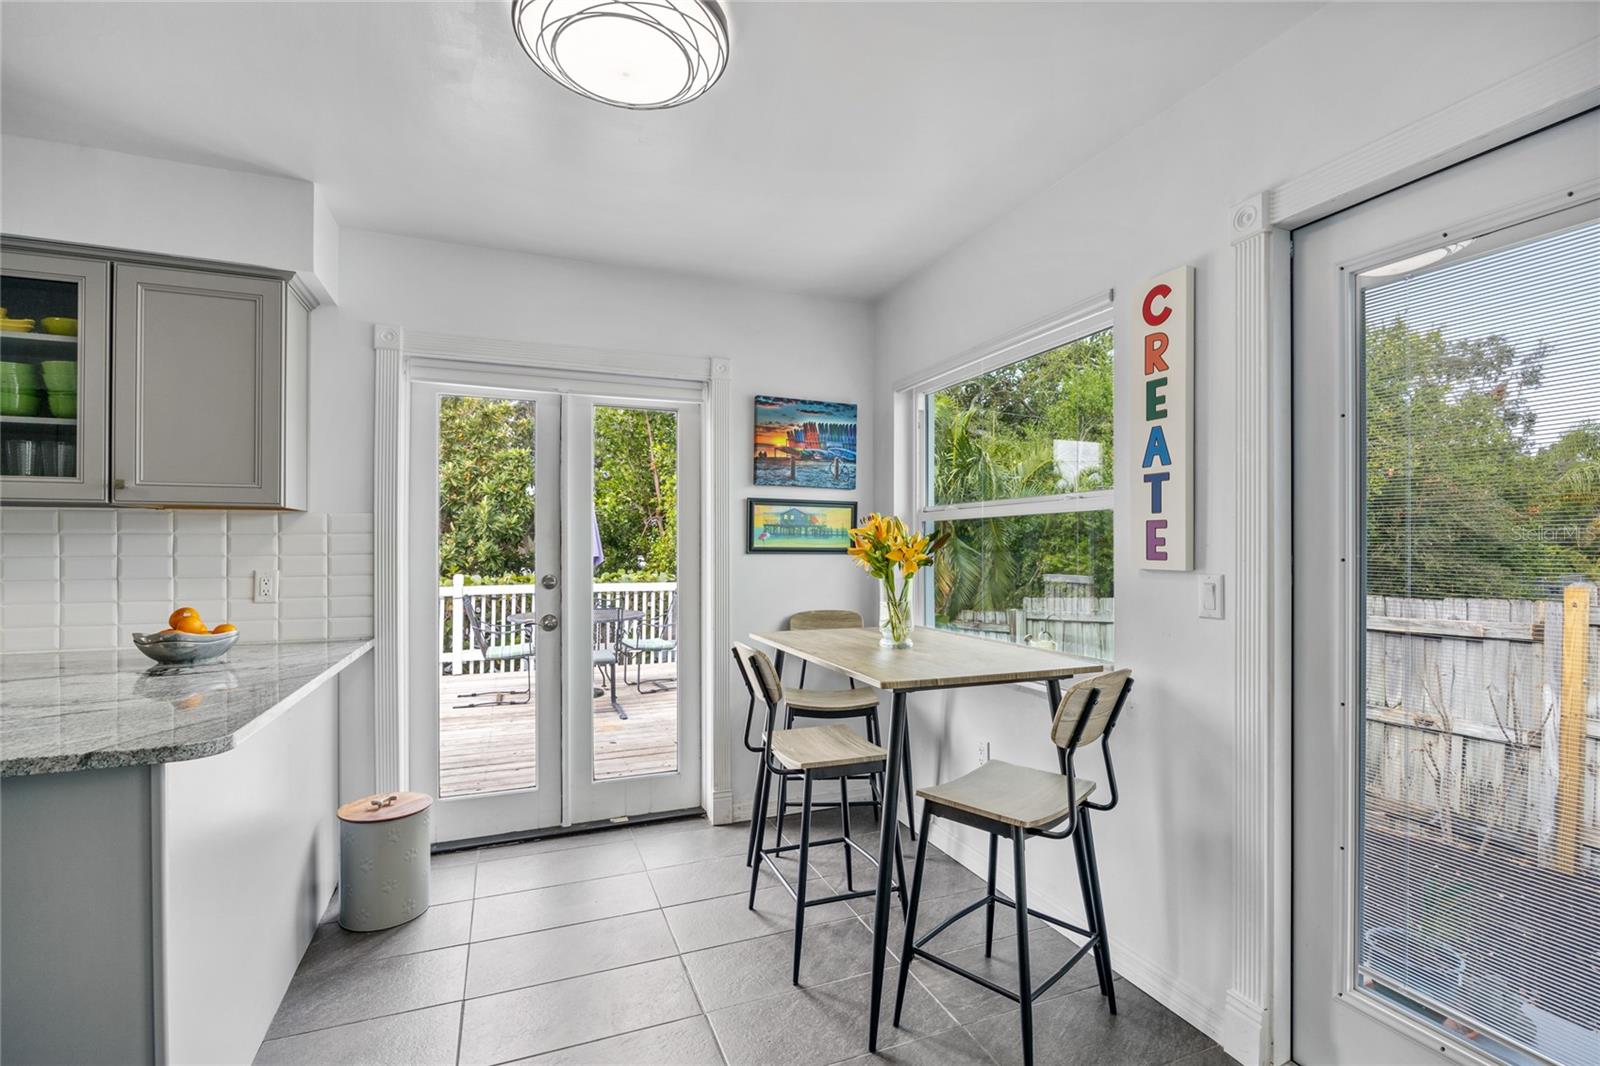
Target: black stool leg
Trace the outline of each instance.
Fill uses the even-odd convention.
[[[881,808],[881,790],[884,773],[880,770],[869,777],[874,815],[875,821],[881,822],[882,813]],[[867,732],[869,741],[875,745],[882,746],[876,711],[872,711],[865,716]]]
[[[915,822],[914,792],[912,782],[910,744],[908,735],[903,746],[903,765],[902,778],[905,795],[904,799],[908,828],[914,841],[918,838],[913,826]]]
[[[1083,847],[1088,860],[1088,873],[1095,913],[1094,926],[1099,938],[1096,954],[1101,968],[1103,992],[1107,999],[1111,1015],[1117,1014],[1114,987],[1114,973],[1110,959],[1103,904],[1100,886],[1097,861],[1088,811],[1083,809],[1080,813],[1082,821]]]
[[[1097,937],[1101,935],[1097,910],[1095,906],[1089,876],[1089,859],[1084,847],[1084,835],[1081,819],[1072,836],[1072,840],[1086,919],[1086,927]],[[1108,992],[1106,977],[1102,966],[1101,943],[1097,940],[1093,952],[1093,961],[1096,969],[1098,983],[1103,996]],[[1079,819],[1083,813],[1080,807]]]
[[[1019,827],[1012,831],[1014,854],[1015,883],[1013,896],[1017,922],[1019,982],[1019,998],[1022,1032],[1024,1066],[1033,1066],[1033,1002],[1031,981],[1025,865],[1025,831]]]
[[[922,830],[915,859],[913,878],[908,908],[904,918],[905,934],[901,955],[893,1020],[894,1027],[899,1028],[910,963],[915,939],[916,915],[920,895],[927,842],[927,832],[932,809],[925,804],[922,819]]]
[[[765,814],[764,805],[756,829],[754,860],[751,867],[751,881],[747,908],[753,910],[755,897],[763,863],[762,857],[765,831]],[[761,770],[764,777],[770,775],[770,771],[764,755]]]
[[[846,842],[843,846],[847,887],[847,891],[854,891],[853,883],[852,848],[849,842],[850,838],[850,811],[848,793],[848,784],[849,778],[842,776],[839,780],[841,796],[840,810],[841,814],[842,834]]]
[[[808,877],[808,864],[812,807],[813,778],[808,772],[804,777],[800,839],[798,853],[799,866],[796,878],[796,904],[792,982],[797,987],[799,983],[806,905],[806,892]]]
[[[769,777],[765,764],[765,755],[763,753],[757,775],[752,810],[752,815],[747,852],[747,867],[757,861],[758,829],[765,820]]]
[[[783,843],[784,826],[787,810],[787,789],[788,775],[782,775],[778,795],[778,808],[776,817],[775,844],[780,847]],[[785,729],[793,728],[794,717],[793,712],[786,709]]]
[[[998,834],[990,833],[987,875],[987,889],[985,957],[992,957],[992,951],[997,887],[996,883],[997,877]]]

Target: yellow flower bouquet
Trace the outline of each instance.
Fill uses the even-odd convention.
[[[935,555],[948,540],[947,532],[931,539],[924,533],[910,533],[902,520],[895,516],[884,516],[874,513],[861,526],[850,531],[852,542],[848,552],[855,562],[882,583],[882,597],[880,607],[880,644],[885,647],[908,648],[912,646],[911,634],[912,624],[911,598],[912,580],[917,570],[932,563]]]

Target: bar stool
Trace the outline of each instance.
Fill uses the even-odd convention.
[[[811,839],[814,782],[840,779],[842,794],[844,778],[870,772],[883,773],[888,752],[847,727],[838,724],[774,730],[779,703],[785,698],[776,672],[765,654],[744,644],[734,644],[734,654],[747,685],[762,695],[767,711],[757,790],[760,802],[753,813],[755,861],[752,870],[748,905],[752,910],[764,863],[796,901],[792,982],[799,985],[806,908],[874,895],[876,887],[854,890],[852,850],[876,866],[876,855],[852,840],[849,819],[843,817],[841,836],[815,841]],[[802,789],[800,838],[797,844],[784,844],[780,841],[771,848],[764,847],[766,783],[772,775],[801,778]],[[811,846],[843,845],[847,891],[815,899],[807,899]],[[797,850],[797,882],[792,886],[774,861],[775,856]],[[897,885],[903,912],[906,906],[903,858],[897,834],[895,846]]]
[[[808,663],[802,660],[798,691],[788,693],[785,728],[793,727],[796,718],[830,719],[863,718],[869,741],[882,745],[877,714],[878,702],[875,693],[870,703],[847,703],[837,706],[830,705],[826,699],[839,693],[824,691],[812,692],[804,689]],[[803,631],[864,627],[864,620],[858,612],[850,610],[810,610],[790,615],[788,627],[791,631]],[[903,750],[902,776],[908,826],[915,841],[910,751],[909,742]],[[778,833],[781,840],[788,805],[786,788],[780,783],[779,798]],[[874,815],[881,819],[879,781],[873,777],[870,782]],[[780,681],[784,658],[780,651],[776,666]],[[849,679],[850,689],[855,689],[854,679]]]
[[[1116,1007],[1098,870],[1090,823],[1090,810],[1107,811],[1117,804],[1117,787],[1108,747],[1109,738],[1132,686],[1131,671],[1119,670],[1075,684],[1059,702],[1050,735],[1058,750],[1059,774],[993,760],[955,780],[918,791],[923,798],[922,837],[917,850],[896,994],[894,1025],[898,1028],[911,960],[916,956],[941,966],[1019,1004],[1025,1066],[1033,1063],[1032,1004],[1087,953],[1093,952],[1100,988],[1114,1016]],[[915,927],[929,822],[934,814],[990,833],[987,893],[918,939]],[[1019,988],[1013,992],[922,947],[955,922],[982,906],[986,908],[985,956],[992,954],[995,904],[1015,910],[1018,941]],[[1024,841],[1031,836],[1072,839],[1088,928],[1082,928],[1027,906]],[[1034,988],[1030,969],[1027,920],[1029,915],[1085,937],[1084,943],[1053,975]],[[1111,796],[1105,805],[1088,801],[1096,784],[1075,777],[1072,760],[1080,747],[1099,739]],[[996,890],[997,849],[1001,834],[1012,840],[1015,876],[1014,899],[1002,898]]]

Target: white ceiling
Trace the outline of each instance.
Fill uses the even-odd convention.
[[[560,89],[527,61],[510,30],[509,3],[6,4],[0,5],[0,128],[9,133],[317,181],[343,225],[594,260],[633,264],[847,296],[873,297],[1302,18],[1311,7],[1273,4],[877,3],[735,3],[732,58],[726,75],[706,96],[678,110],[639,113],[601,106]]]

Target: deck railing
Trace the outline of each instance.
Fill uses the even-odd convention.
[[[457,674],[520,671],[523,660],[487,661],[473,645],[461,603],[469,597],[484,627],[507,626],[511,615],[535,613],[535,584],[467,585],[464,576],[457,575],[450,583],[440,585],[438,616],[442,673]],[[629,632],[673,640],[677,639],[676,582],[594,583],[595,606],[641,612],[643,618],[620,624],[594,625],[593,645],[596,649],[612,647]],[[642,661],[646,664],[675,662],[674,651],[646,654]],[[523,641],[530,641],[538,628],[530,626]],[[493,644],[513,643],[511,639],[490,637]]]

